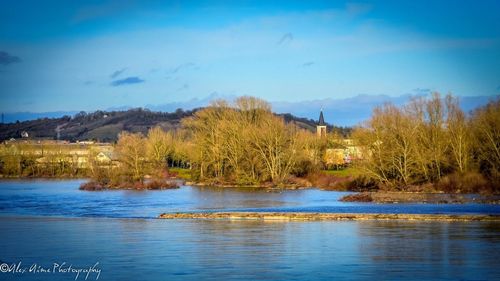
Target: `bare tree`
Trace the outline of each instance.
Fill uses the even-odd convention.
[[[172,156],[175,150],[174,145],[174,140],[172,132],[165,132],[162,128],[158,127],[154,127],[148,131],[146,142],[146,154],[148,158],[153,164],[156,169],[166,168],[166,164],[167,158]]]
[[[298,148],[296,134],[296,128],[292,125],[286,125],[282,119],[277,117],[272,116],[271,118],[266,118],[254,133],[253,136],[253,145],[265,167],[266,173],[274,183],[281,183],[291,172],[296,162],[298,152]]]
[[[496,99],[495,101],[491,101],[485,106],[475,111],[472,120],[472,124],[475,140],[475,147],[480,167],[480,171],[488,177],[491,181],[497,185],[500,181],[500,99]]]
[[[445,101],[448,113],[447,126],[448,138],[452,157],[452,161],[455,165],[457,170],[461,173],[465,172],[469,169],[469,165],[472,155],[472,138],[470,125],[464,113],[459,106],[458,98],[448,95],[447,94]]]
[[[134,181],[138,181],[142,182],[146,173],[146,153],[145,140],[142,134],[138,133],[129,133],[124,131],[120,135],[115,149],[119,160],[122,164],[123,171],[125,176],[130,177],[130,179]]]

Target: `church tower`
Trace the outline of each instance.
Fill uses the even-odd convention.
[[[322,110],[321,108],[319,119],[319,121],[316,127],[317,129],[317,136],[320,137],[326,137],[327,129],[326,122],[325,124]]]

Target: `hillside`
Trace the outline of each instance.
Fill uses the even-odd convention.
[[[174,129],[179,127],[181,119],[190,116],[199,109],[195,109],[186,111],[178,109],[174,112],[156,112],[145,109],[138,108],[125,111],[98,111],[91,113],[81,112],[73,116],[65,116],[58,118],[44,118],[33,120],[4,124],[0,124],[0,141],[12,138],[16,139],[21,138],[21,132],[27,132],[30,139],[56,139],[72,141],[83,140],[95,140],[103,142],[115,142],[120,131],[139,132],[146,134],[149,129],[155,126],[159,126],[166,130]],[[310,130],[315,130],[315,121],[311,119],[297,117],[290,114],[279,114],[287,122],[293,122],[302,128]],[[336,127],[335,130],[344,135],[349,134],[350,128],[346,128]]]

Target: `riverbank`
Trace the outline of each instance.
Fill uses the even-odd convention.
[[[232,181],[222,180],[214,180],[214,179],[203,181],[194,181],[190,178],[186,178],[179,175],[179,178],[185,179],[187,185],[199,186],[203,187],[208,186],[225,187],[229,188],[238,187],[249,187],[260,188],[270,190],[293,190],[315,188],[319,188],[324,190],[337,191],[359,191],[357,190],[350,190],[346,184],[353,179],[351,170],[345,171],[330,171],[325,170],[309,174],[300,177],[296,176],[289,176],[283,181],[277,184],[270,181],[257,183],[240,183]]]
[[[90,177],[87,175],[68,175],[48,176],[33,176],[13,175],[6,175],[0,174],[0,180],[68,180],[83,179],[87,179]]]
[[[269,220],[292,221],[327,221],[374,220],[400,220],[433,221],[489,221],[500,222],[500,215],[454,215],[432,214],[364,214],[342,213],[315,213],[293,212],[218,212],[208,213],[164,213],[158,216],[159,219],[217,219],[240,220]]]
[[[392,192],[378,191],[376,192],[364,192],[347,195],[341,198],[340,201],[345,202],[370,202],[386,204],[389,203],[417,203],[440,204],[461,204],[470,203],[493,204],[500,204],[500,195],[465,194],[445,193],[434,193],[412,192]]]

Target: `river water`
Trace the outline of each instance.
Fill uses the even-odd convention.
[[[500,223],[492,222],[337,221],[307,222],[234,221],[220,220],[158,220],[153,218],[164,212],[193,211],[281,211],[328,212],[464,213],[499,214],[500,208],[496,205],[464,204],[460,205],[430,204],[394,204],[346,203],[337,201],[346,193],[324,191],[312,189],[277,193],[245,189],[203,188],[185,186],[175,190],[155,191],[116,191],[90,192],[77,190],[81,181],[53,181],[36,180],[32,181],[0,181],[0,280],[86,280],[158,280],[423,280],[500,280]],[[92,271],[87,276],[83,269]]]

